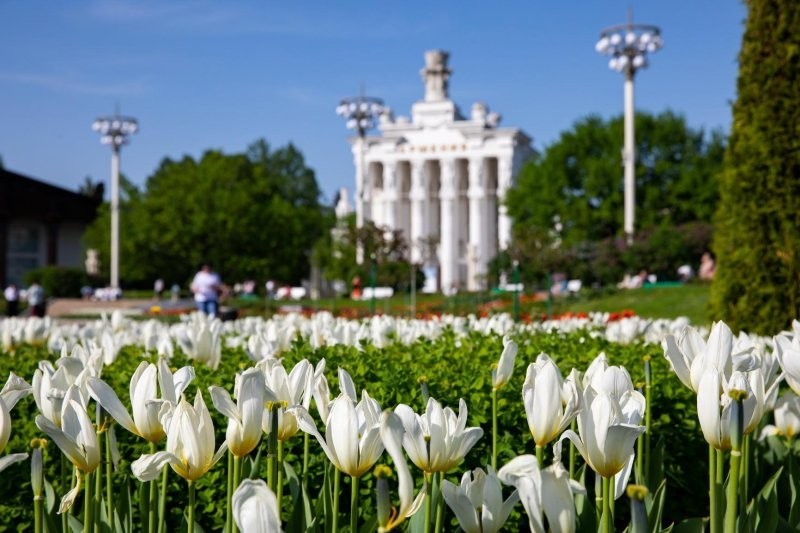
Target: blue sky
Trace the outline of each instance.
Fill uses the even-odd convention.
[[[622,112],[623,80],[593,48],[602,27],[625,22],[627,7],[633,7],[634,21],[660,25],[665,43],[636,81],[636,109],[657,112],[668,108],[684,114],[692,126],[728,130],[731,121],[730,102],[735,98],[736,62],[747,9],[736,0],[560,1],[292,1],[74,1],[4,0],[0,6],[0,154],[6,168],[75,190],[87,175],[108,182],[111,152],[89,127],[96,116],[113,113],[115,103],[139,120],[141,129],[122,153],[122,172],[141,186],[165,157],[199,156],[209,147],[237,153],[262,136],[274,147],[292,141],[303,151],[329,201],[339,187],[353,188],[353,168],[343,121],[333,112],[340,98],[357,93],[362,81],[368,95],[382,97],[397,115],[409,115],[411,103],[422,98],[423,88],[419,75],[425,49],[440,48],[451,52],[451,96],[465,113],[476,100],[503,114],[503,125],[524,128],[541,150],[576,120],[592,112],[608,117]]]

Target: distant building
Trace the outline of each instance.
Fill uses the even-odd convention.
[[[0,287],[11,283],[22,284],[24,274],[32,269],[48,265],[83,267],[84,261],[82,239],[85,229],[95,219],[98,206],[102,201],[102,186],[98,187],[97,193],[92,197],[74,192],[4,169],[0,169]]]
[[[520,129],[499,127],[500,114],[491,112],[484,103],[473,103],[470,117],[464,117],[448,93],[450,70],[447,64],[449,53],[438,50],[425,52],[425,67],[421,72],[425,87],[424,99],[413,104],[410,119],[403,117],[394,118],[388,109],[380,119],[380,136],[367,136],[363,147],[358,137],[351,140],[356,170],[355,206],[357,225],[371,219],[376,225],[402,230],[410,246],[412,261],[423,264],[428,290],[463,288],[477,290],[485,288],[487,265],[500,250],[506,249],[510,241],[511,224],[503,199],[521,165],[534,153],[529,136]]]

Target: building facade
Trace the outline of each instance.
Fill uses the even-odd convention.
[[[520,129],[499,127],[500,116],[482,103],[472,104],[470,117],[464,117],[449,95],[448,53],[438,50],[425,52],[425,67],[421,72],[425,87],[424,99],[413,104],[410,118],[394,117],[389,109],[379,118],[379,135],[351,139],[356,171],[355,205],[357,225],[361,226],[369,219],[379,226],[401,230],[408,241],[412,261],[423,265],[427,290],[486,289],[487,264],[510,243],[511,223],[503,201],[516,173],[533,153],[531,138]]]
[[[93,198],[48,184],[8,170],[0,169],[0,287],[10,283],[22,284],[24,275],[27,271],[44,266],[53,265],[81,268],[85,265],[82,239],[85,229],[95,218],[97,209],[102,201],[102,190]]]

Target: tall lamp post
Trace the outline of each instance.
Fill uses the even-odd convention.
[[[608,63],[610,68],[625,75],[624,94],[624,145],[623,152],[624,174],[624,230],[628,244],[633,244],[635,216],[635,147],[634,132],[634,77],[636,72],[648,65],[647,55],[660,49],[663,44],[658,26],[633,23],[630,10],[627,24],[610,27],[603,30],[595,48],[600,54],[612,56]]]
[[[361,94],[356,97],[350,97],[342,99],[336,109],[336,113],[346,120],[346,127],[357,132],[359,144],[359,159],[356,177],[357,186],[356,197],[357,204],[356,213],[356,227],[361,228],[364,224],[365,211],[369,189],[368,179],[365,167],[366,132],[374,127],[377,119],[384,112],[385,108],[381,99],[373,97],[365,96],[362,85]],[[363,246],[358,242],[356,251],[358,264],[363,263]]]
[[[99,117],[92,123],[92,129],[101,134],[101,143],[111,145],[112,149],[111,180],[111,229],[110,272],[110,286],[114,289],[119,289],[119,185],[120,151],[121,147],[129,142],[129,136],[138,131],[138,121],[131,117],[120,116],[118,110],[114,116]]]

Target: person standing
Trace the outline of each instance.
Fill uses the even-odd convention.
[[[212,271],[209,264],[204,263],[194,277],[191,287],[198,310],[212,317],[217,316],[218,306],[218,293],[221,287],[221,282],[220,278],[216,273]]]
[[[19,311],[19,291],[16,285],[12,282],[4,291],[4,297],[6,301],[6,312],[7,316],[12,317],[17,315]]]
[[[27,290],[27,299],[31,316],[44,317],[45,313],[45,293],[43,288],[35,279]]]

